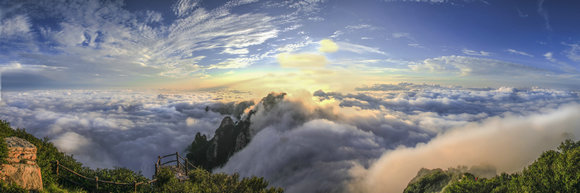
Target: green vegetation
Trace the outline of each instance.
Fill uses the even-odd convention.
[[[421,169],[417,177],[408,186],[404,191],[405,193],[428,192],[437,192],[447,185],[453,176],[453,174],[449,172],[446,172],[441,169],[428,170],[426,169]]]
[[[230,192],[245,192],[268,193],[280,193],[284,191],[280,188],[267,188],[269,183],[262,178],[255,177],[239,179],[239,175],[237,174],[232,175],[220,174],[213,174],[203,169],[195,169],[190,171],[189,180],[183,181],[179,181],[168,168],[162,168],[155,178],[159,180],[155,187],[156,192],[172,193],[193,192],[215,193]]]
[[[4,133],[1,133],[0,136],[0,164],[5,163],[7,163],[6,159],[8,156],[8,148],[4,138]],[[2,124],[1,121],[0,124]]]
[[[39,139],[28,133],[23,129],[12,129],[7,121],[0,121],[0,137],[3,141],[5,137],[15,136],[26,140],[37,146],[37,165],[41,168],[44,192],[74,193],[87,192],[134,192],[134,185],[115,185],[100,183],[97,191],[94,181],[81,178],[66,171],[61,168],[57,177],[55,163],[58,160],[61,165],[71,169],[80,174],[89,177],[97,177],[101,180],[123,183],[145,182],[149,180],[140,173],[137,173],[125,168],[103,169],[92,169],[85,167],[71,156],[60,152],[47,138]],[[163,169],[157,176],[159,181],[151,185],[144,184],[137,187],[137,192],[239,192],[266,192],[270,193],[277,192],[282,192],[282,189],[271,188],[267,189],[268,183],[262,178],[255,177],[239,179],[239,175],[214,174],[202,169],[195,169],[190,172],[190,180],[179,182],[169,170]],[[0,181],[0,192],[27,192],[19,187]],[[7,150],[5,144],[0,149],[0,156],[6,158]]]
[[[469,192],[482,193],[525,192],[545,192],[576,193],[580,192],[580,141],[576,142],[569,140],[565,140],[558,148],[558,150],[552,150],[545,152],[533,163],[524,169],[521,173],[511,174],[502,173],[502,174],[489,179],[485,178],[479,178],[470,173],[463,173],[459,179],[454,180],[449,176],[454,176],[453,172],[445,172],[439,170],[422,175],[420,171],[418,178],[412,180],[405,190],[406,193],[419,192],[434,192],[457,193]],[[443,186],[440,184],[448,184]]]
[[[0,182],[0,192],[5,193],[28,193],[28,191],[16,185],[12,184],[8,184],[1,181]]]

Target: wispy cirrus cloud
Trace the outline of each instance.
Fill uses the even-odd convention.
[[[490,56],[491,54],[490,52],[482,51],[478,51],[467,49],[462,49],[462,53],[469,55],[476,56]]]
[[[65,3],[48,1],[36,4],[24,2],[19,6],[24,14],[2,18],[3,27],[0,33],[1,38],[16,37],[32,33],[32,28],[38,29],[38,33],[34,35],[46,42],[41,44],[39,39],[30,39],[32,45],[41,46],[35,50],[14,50],[2,54],[17,53],[29,56],[16,59],[21,63],[30,63],[48,66],[62,67],[66,69],[61,73],[74,74],[69,81],[92,83],[94,73],[115,81],[147,77],[183,78],[193,74],[203,72],[204,69],[216,68],[215,63],[203,61],[210,55],[201,52],[219,49],[234,56],[221,58],[219,63],[229,63],[229,65],[219,65],[220,68],[237,68],[251,65],[250,57],[245,57],[245,64],[241,65],[240,59],[234,55],[247,54],[250,47],[259,45],[270,39],[277,37],[279,31],[274,23],[276,18],[259,13],[235,14],[228,11],[233,7],[252,2],[250,1],[234,1],[226,3],[220,8],[209,10],[198,6],[197,1],[179,1],[172,7],[177,19],[170,21],[165,20],[161,14],[155,11],[133,12],[126,10],[121,2],[84,1],[73,3]],[[43,23],[31,23],[29,18],[39,17],[48,17],[55,25],[43,25]],[[27,12],[31,7],[35,7],[40,13]],[[92,69],[88,75],[86,69]],[[235,65],[231,61],[237,61]]]
[[[386,55],[388,54],[383,51],[382,51],[378,48],[357,44],[346,42],[337,42],[337,43],[341,50],[361,54],[373,54]]]
[[[419,73],[426,73],[430,76],[434,77],[447,79],[462,78],[466,81],[471,81],[475,84],[477,79],[485,79],[487,85],[504,85],[508,83],[513,86],[525,86],[544,85],[557,86],[561,88],[577,88],[579,87],[571,82],[577,82],[579,77],[569,72],[558,72],[546,69],[534,67],[522,64],[493,59],[463,56],[456,56],[452,55],[433,58],[429,58],[419,62],[411,62],[408,66],[411,71]],[[544,55],[548,60],[553,59],[550,52]],[[553,84],[556,79],[559,82],[570,82],[570,84]]]
[[[548,72],[543,70],[520,64],[491,59],[462,56],[441,56],[443,57],[430,58],[418,63],[409,65],[410,68],[415,71],[426,71],[442,73],[452,73],[464,76],[472,75],[476,76],[483,75],[493,76],[497,75],[500,76],[508,71],[511,75],[516,71],[520,72],[524,75],[529,75],[529,73],[535,73]]]
[[[30,32],[31,28],[30,24],[29,19],[26,15],[15,15],[15,16],[3,18],[0,18],[0,24],[3,28],[0,28],[0,37],[11,39],[12,38],[22,38],[28,36]]]
[[[515,54],[525,56],[531,57],[535,57],[533,55],[526,52],[520,51],[513,49],[508,49],[505,51],[513,54]]]
[[[572,44],[563,43],[563,45],[565,45],[569,47],[569,48],[565,50],[565,53],[567,57],[571,60],[576,62],[580,62],[580,44],[576,44],[572,43]]]
[[[544,21],[544,25],[547,30],[552,31],[552,27],[551,26],[548,12],[545,10],[544,6],[545,0],[538,0],[537,7],[537,13],[542,17]]]

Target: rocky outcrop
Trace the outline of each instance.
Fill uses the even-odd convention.
[[[42,190],[42,182],[41,169],[36,163],[36,158],[37,148],[29,142],[23,139],[15,137],[9,137],[5,139],[8,149],[8,157],[6,158],[7,164],[3,164],[0,168],[0,180],[16,184],[28,190]]]
[[[244,120],[236,122],[235,123],[231,117],[225,117],[216,131],[214,137],[208,141],[206,136],[199,133],[197,133],[195,139],[189,148],[189,152],[186,157],[195,165],[200,166],[208,170],[225,164],[234,153],[240,150],[248,144],[250,139],[249,134],[249,128],[250,124],[249,120]]]
[[[271,93],[263,98],[258,105],[247,111],[246,110],[252,102],[237,105],[232,115],[240,121],[235,121],[230,116],[224,117],[219,127],[216,129],[215,134],[209,141],[206,136],[199,133],[197,133],[195,138],[191,145],[188,148],[187,158],[195,165],[200,166],[210,171],[214,168],[224,165],[234,153],[242,149],[251,141],[252,135],[250,130],[251,118],[258,110],[268,112],[284,99],[285,93]],[[246,112],[245,114],[239,115],[240,112]],[[206,111],[210,110],[209,106]]]

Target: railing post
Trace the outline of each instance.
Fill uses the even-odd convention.
[[[56,160],[56,172],[57,178],[59,175],[59,165],[60,165],[58,160]]]
[[[158,156],[158,159],[155,166],[155,175],[157,175],[159,171],[161,156]]]
[[[137,193],[137,183],[138,182],[134,181],[134,192]]]
[[[184,164],[185,168],[185,172],[186,176],[188,176],[189,164],[188,159],[185,159],[185,166]]]
[[[177,165],[177,169],[180,169],[180,164],[179,155],[177,151],[176,153],[176,157]]]
[[[98,183],[98,176],[95,176],[96,190],[100,189],[99,188]]]

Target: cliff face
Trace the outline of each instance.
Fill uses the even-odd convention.
[[[9,183],[14,183],[26,189],[33,190],[42,190],[42,179],[40,167],[36,163],[36,155],[37,149],[34,145],[23,139],[15,137],[5,138],[8,148],[8,156],[7,158],[8,164],[3,164],[0,168],[0,179]]]
[[[240,120],[236,122],[230,117],[225,117],[222,121],[220,125],[216,130],[213,138],[209,140],[205,136],[197,132],[195,139],[189,147],[187,157],[194,164],[202,167],[208,170],[224,165],[234,153],[242,149],[251,141],[252,135],[250,130],[251,118],[257,111],[262,111],[267,112],[284,99],[285,93],[278,94],[272,93],[260,100],[259,104],[245,114],[241,115],[236,113],[243,112],[251,103],[247,103],[239,104],[235,107],[232,115]],[[222,110],[226,112],[230,111]]]
[[[243,120],[236,123],[229,117],[225,117],[216,131],[214,137],[209,140],[204,136],[197,134],[195,140],[189,148],[189,152],[187,155],[188,159],[192,161],[194,165],[201,166],[208,170],[225,164],[233,154],[244,147],[250,141],[249,132],[249,127],[250,125],[249,120]]]

